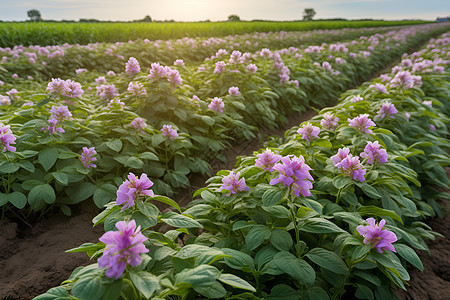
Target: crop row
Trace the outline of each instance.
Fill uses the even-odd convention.
[[[18,217],[57,208],[70,215],[70,206],[92,197],[99,209],[116,198],[115,190],[127,172],[146,173],[153,178],[155,192],[172,195],[172,190],[190,185],[188,175],[193,173],[210,174],[209,162],[214,158],[224,159],[220,151],[229,147],[231,143],[252,139],[260,126],[274,128],[285,122],[287,115],[293,111],[301,111],[313,104],[322,106],[329,100],[334,98],[349,85],[369,74],[393,57],[431,32],[428,26],[423,28],[425,34],[420,34],[416,28],[389,32],[345,43],[309,47],[303,51],[293,48],[272,52],[266,49],[256,55],[234,52],[229,56],[221,51],[216,58],[196,67],[178,66],[174,68],[153,64],[149,75],[139,70],[139,62],[130,60],[125,67],[126,71],[118,75],[97,76],[94,72],[81,73],[75,79],[88,87],[83,91],[80,84],[71,80],[54,79],[45,90],[34,82],[23,91],[12,89],[1,97],[3,104],[1,112],[3,154],[1,158],[2,187],[0,198],[3,213],[14,214]],[[12,86],[6,85],[2,88],[8,90]]]
[[[371,35],[375,33],[382,33],[402,28],[400,27],[378,27],[376,28],[361,28],[357,29],[347,28],[336,30],[316,30],[308,32],[292,32],[256,33],[224,37],[196,38],[184,38],[176,40],[160,41],[162,40],[151,41],[147,39],[133,41],[112,43],[94,43],[86,45],[34,46],[25,47],[17,45],[11,48],[0,48],[2,54],[1,67],[6,70],[0,73],[0,81],[16,82],[24,80],[29,80],[30,76],[35,80],[50,80],[54,78],[71,78],[76,72],[80,72],[85,69],[91,71],[95,70],[102,73],[110,71],[117,72],[122,72],[122,65],[131,57],[135,57],[140,63],[142,67],[150,67],[151,63],[156,62],[166,65],[172,65],[177,59],[181,59],[187,64],[198,63],[210,58],[220,49],[226,49],[230,51],[237,49],[243,52],[253,52],[265,48],[269,48],[273,50],[290,47],[303,47],[324,42],[333,42],[354,39],[364,35]]]
[[[223,36],[255,32],[284,31],[299,31],[323,29],[357,28],[366,27],[375,27],[422,24],[426,21],[355,21],[333,22],[229,22],[181,23],[154,23],[150,24],[120,23],[85,24],[79,23],[72,24],[50,23],[0,23],[0,47],[12,47],[16,45],[40,45],[69,43],[74,44],[78,43],[83,44],[99,42],[115,42],[142,39],[164,40],[182,38],[187,36],[196,37]]]
[[[448,65],[450,33],[430,41],[426,48],[407,56],[388,73],[343,94],[338,105],[323,110],[311,120],[286,132],[284,142],[271,141],[270,146],[248,157],[241,157],[232,171],[222,170],[208,180],[208,186],[197,191],[187,209],[182,209],[169,198],[153,194],[151,181],[144,173],[138,177],[130,174],[117,190],[117,203],[111,203],[93,220],[94,226],[104,223],[105,233],[97,244],[87,243],[67,252],[85,252],[98,263],[76,268],[68,280],[35,299],[108,299],[217,299],[339,299],[343,297],[355,297],[359,299],[396,299],[392,285],[405,289],[409,279],[408,264],[422,270],[423,266],[413,248],[428,251],[425,241],[437,235],[423,221],[428,217],[441,214],[441,209],[434,199],[445,194],[436,192],[430,185],[448,187],[448,179],[443,167],[449,164],[447,131],[449,108],[448,70],[440,64]],[[158,200],[173,206],[173,210],[162,214],[155,205]],[[156,231],[161,224],[167,224],[175,228],[164,233]]]

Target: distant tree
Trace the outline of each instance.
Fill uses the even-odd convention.
[[[30,21],[37,22],[41,21],[41,15],[39,11],[35,9],[34,9],[27,11],[27,13],[28,17],[32,20]]]
[[[148,14],[147,17],[146,15],[142,21],[143,22],[152,22],[152,20],[150,16]]]
[[[316,14],[315,10],[312,8],[305,8],[303,15],[303,20],[306,21],[311,21]]]
[[[228,21],[231,22],[238,22],[240,21],[240,17],[237,15],[233,14],[233,15],[228,16]]]

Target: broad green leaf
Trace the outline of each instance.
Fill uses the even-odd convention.
[[[403,222],[401,218],[394,212],[390,210],[386,210],[375,206],[364,206],[357,209],[357,211],[363,216],[370,216],[381,217],[383,216],[392,218],[398,221],[402,224],[403,224]]]
[[[54,177],[57,182],[63,185],[68,185],[68,178],[67,174],[66,174],[62,172],[52,172],[52,176]]]
[[[251,291],[256,293],[256,289],[246,281],[237,276],[236,276],[232,274],[221,274],[218,278],[218,280],[233,287]]]
[[[142,271],[137,272],[135,271],[131,271],[127,273],[129,274],[131,280],[137,289],[143,294],[145,298],[150,298],[154,292],[155,292],[158,287],[159,283],[159,278],[154,275],[148,272]]]
[[[398,254],[410,263],[420,270],[423,271],[423,265],[420,259],[416,253],[413,249],[403,244],[398,244],[398,243],[394,245],[394,247]]]
[[[12,192],[14,193],[6,194],[9,202],[19,209],[23,209],[25,206],[27,202],[27,198],[23,193],[17,192]]]
[[[284,272],[290,275],[294,278],[300,281],[305,283],[308,287],[315,283],[316,274],[314,270],[305,260],[297,258],[292,254],[288,252],[283,251],[278,253],[274,256],[273,261],[277,266],[279,268]]]
[[[102,283],[102,278],[99,276],[89,276],[80,279],[74,284],[71,291],[74,296],[78,298],[83,299],[95,300],[100,299],[105,291],[105,287]]]
[[[157,196],[151,197],[151,200],[155,200],[164,203],[173,207],[179,211],[181,214],[181,209],[179,205],[173,200],[165,196],[155,195]]]
[[[334,186],[338,189],[344,188],[344,187],[352,182],[352,179],[348,176],[347,176],[340,174],[332,179],[332,182]]]
[[[264,206],[270,206],[278,204],[282,198],[283,194],[281,190],[280,189],[272,188],[273,189],[269,189],[265,192],[264,193],[262,197],[262,201]]]
[[[31,189],[28,195],[28,202],[34,211],[40,208],[44,203],[51,204],[55,202],[56,198],[55,192],[52,187],[48,184],[43,184],[35,186]]]
[[[347,266],[344,262],[341,257],[340,257],[335,253],[331,251],[326,250],[322,248],[314,248],[309,251],[306,255],[308,258],[316,264],[335,273],[347,276],[349,272],[349,270]]]
[[[166,213],[161,220],[167,224],[172,226],[180,228],[180,227],[185,228],[203,228],[203,226],[195,220],[186,216],[178,214],[172,212],[170,213]]]
[[[114,140],[106,142],[107,147],[111,149],[116,152],[120,152],[120,151],[122,148],[123,144],[121,140],[119,139],[114,139]]]
[[[366,183],[357,183],[357,184],[363,191],[366,195],[372,198],[376,199],[380,199],[381,197],[381,196],[377,190],[373,187],[370,185]]]
[[[194,290],[200,294],[210,299],[214,299],[223,298],[226,294],[227,292],[225,288],[219,282],[215,281],[208,287],[194,287]]]
[[[293,245],[293,240],[290,234],[286,230],[278,229],[274,229],[271,234],[270,239],[269,239],[273,246],[279,250],[282,251],[289,251],[290,249]]]
[[[246,239],[246,244],[249,249],[252,250],[256,249],[262,242],[270,237],[271,233],[270,229],[263,225],[254,225],[249,231],[247,234]]]
[[[292,288],[291,286],[283,284],[279,284],[272,288],[270,295],[267,298],[267,300],[295,300],[300,299],[300,296],[297,291]]]
[[[192,269],[186,269],[179,273],[175,275],[175,285],[182,283],[186,283],[193,287],[210,287],[216,280],[220,274],[219,270],[213,266],[207,265],[201,265]]]
[[[45,293],[34,298],[32,299],[37,300],[72,300],[73,298],[65,288],[61,286],[57,287],[55,287],[50,289]]]
[[[313,233],[339,233],[346,232],[333,223],[325,219],[317,218],[310,218],[306,220],[306,221],[299,229],[302,231]]]
[[[57,149],[53,147],[49,147],[44,149],[39,153],[38,158],[39,163],[44,167],[45,171],[48,171],[55,163],[57,159],[58,153]]]

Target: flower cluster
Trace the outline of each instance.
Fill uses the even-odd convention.
[[[99,96],[102,100],[110,100],[118,96],[119,96],[119,94],[115,86],[116,85],[110,84],[112,85],[101,85],[96,87],[97,91],[95,96]]]
[[[166,78],[171,85],[172,89],[173,88],[177,85],[183,84],[182,83],[182,79],[180,75],[178,70],[174,69],[169,68],[171,67],[166,66],[162,66],[158,63],[152,63],[151,66],[150,73],[147,78],[156,78],[154,79]]]
[[[369,225],[365,226],[361,225],[357,226],[356,230],[357,230],[360,235],[364,237],[364,244],[373,244],[373,247],[377,249],[379,253],[389,250],[393,252],[397,252],[392,244],[397,241],[396,235],[392,232],[385,229],[382,229],[386,222],[383,218],[377,225],[374,218],[369,218],[366,220]]]
[[[132,57],[130,57],[126,64],[125,71],[128,75],[135,75],[139,73],[141,69],[139,63],[136,58]]]
[[[337,154],[331,157],[331,159],[335,167],[337,167],[342,170],[343,173],[351,176],[354,180],[358,180],[361,182],[365,181],[364,175],[366,174],[366,170],[360,162],[358,156],[353,156],[349,154],[350,150],[346,148],[339,149]]]
[[[127,91],[131,93],[136,96],[143,96],[147,95],[147,92],[142,83],[138,82],[130,82],[128,86]]]
[[[2,152],[10,151],[12,152],[16,151],[16,147],[11,146],[11,144],[15,144],[16,137],[13,135],[11,130],[10,129],[10,125],[5,125],[1,123],[0,124],[0,146],[2,150]]]
[[[162,130],[161,128],[162,135],[168,137],[171,141],[174,138],[178,137],[178,135],[177,130],[172,128],[172,125],[163,125]]]
[[[122,275],[126,267],[127,263],[132,266],[135,266],[140,264],[142,260],[140,253],[146,253],[149,251],[142,243],[148,239],[140,232],[140,225],[136,229],[136,224],[134,220],[132,220],[128,223],[125,221],[118,221],[115,226],[119,231],[108,231],[99,238],[100,241],[106,244],[103,256],[98,259],[98,264],[100,268],[107,267],[106,276],[117,279]]]
[[[211,102],[208,106],[208,108],[214,110],[214,111],[223,113],[224,105],[223,100],[221,98],[215,97],[211,100]]]
[[[378,83],[374,83],[376,84],[373,84],[368,87],[373,88],[374,88],[378,90],[381,93],[387,93],[387,89],[385,85]]]
[[[61,105],[58,107],[57,107],[54,105],[53,105],[50,111],[51,114],[50,119],[54,118],[55,119],[59,122],[62,122],[72,117],[72,115],[69,110],[67,106]]]
[[[116,205],[126,204],[122,207],[122,211],[128,208],[133,206],[135,201],[138,197],[142,195],[146,195],[152,197],[154,196],[154,194],[150,187],[153,186],[153,182],[147,178],[147,174],[143,173],[140,178],[136,177],[133,173],[129,173],[128,180],[125,180],[119,187],[116,194],[117,194]]]
[[[0,106],[10,105],[11,104],[11,100],[10,97],[2,95],[0,95]]]
[[[303,196],[311,196],[310,189],[313,187],[311,182],[309,180],[314,181],[313,177],[309,173],[310,168],[305,162],[303,156],[297,157],[293,155],[289,155],[281,158],[281,162],[274,165],[273,169],[279,172],[279,176],[275,178],[270,181],[270,185],[274,185],[281,182],[286,187],[290,186],[294,192],[296,196],[300,196],[300,192]]]
[[[65,132],[63,128],[61,127],[56,127],[58,120],[55,118],[50,118],[48,121],[48,122],[50,125],[46,127],[42,127],[41,130],[49,133],[49,135],[52,135],[58,132],[63,133]]]
[[[377,113],[380,117],[382,119],[386,117],[392,118],[396,118],[393,115],[397,113],[398,111],[392,103],[385,101],[387,102],[383,102],[381,107],[379,111]]]
[[[147,125],[142,118],[136,117],[131,123],[132,126],[136,128],[136,129],[142,133],[144,133],[143,128],[144,130],[147,126]]]
[[[224,61],[219,61],[215,63],[215,68],[213,72],[214,74],[218,74],[222,73],[225,69],[226,64],[225,63]]]
[[[87,148],[88,147],[83,147],[82,149],[83,153],[81,154],[80,159],[84,166],[84,167],[89,168],[91,167],[94,168],[98,167],[95,164],[91,163],[97,160],[97,158],[92,156],[97,154],[96,150],[95,152],[95,147]]]
[[[349,126],[353,127],[357,130],[361,132],[371,134],[374,132],[368,128],[372,126],[376,126],[376,124],[370,119],[368,114],[360,114],[359,116],[352,119],[348,118]]]
[[[273,166],[278,162],[279,162],[282,157],[283,156],[273,153],[270,149],[266,149],[263,153],[257,155],[258,158],[255,161],[255,166],[259,167],[265,170],[273,171]]]
[[[338,124],[339,118],[330,113],[325,113],[324,115],[323,113],[323,118],[320,123],[323,129],[333,131],[337,128]]]
[[[77,98],[82,96],[84,92],[82,89],[81,84],[73,81],[69,79],[67,80],[63,80],[59,78],[55,79],[54,77],[51,82],[49,82],[47,87],[46,89],[50,94],[58,96],[66,96],[72,98]]]
[[[314,139],[317,138],[320,132],[320,128],[316,126],[314,126],[310,123],[308,122],[307,124],[303,124],[302,127],[297,130],[298,133],[302,135],[302,139],[304,139],[310,142]]]
[[[106,107],[108,109],[114,109],[112,108],[119,109],[123,109],[123,108],[125,105],[125,103],[121,101],[121,99],[117,97],[115,98],[110,100]]]
[[[231,96],[236,96],[240,95],[239,88],[234,86],[230,87],[228,91]]]
[[[380,146],[378,142],[379,141],[371,142],[369,141],[364,150],[360,155],[363,158],[367,158],[368,160],[367,161],[370,165],[374,164],[375,160],[380,161],[378,162],[383,163],[387,162],[388,158],[388,157],[387,153],[385,149],[380,149],[381,144]]]
[[[228,175],[221,179],[223,184],[219,189],[219,191],[226,190],[230,192],[228,195],[229,197],[231,194],[235,194],[239,191],[248,191],[251,189],[250,188],[246,186],[245,179],[246,178],[243,178],[239,179],[240,173],[241,172],[234,173],[234,171],[231,171]]]
[[[353,96],[350,100],[350,102],[354,103],[365,100],[359,95],[356,96]]]

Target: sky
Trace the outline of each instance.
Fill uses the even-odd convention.
[[[435,20],[438,16],[443,17],[450,16],[450,0],[168,0],[37,0],[33,1],[25,0],[0,0],[0,20],[7,21],[23,21],[27,19],[27,11],[31,9],[39,10],[43,19],[62,20],[78,20],[82,18],[104,20],[126,21],[142,19],[148,14],[154,20],[197,21],[205,20],[218,21],[226,20],[229,15],[236,14],[243,20],[263,19],[268,20],[301,20],[304,8],[314,8],[316,12],[315,18],[341,18],[354,19],[369,18],[390,20],[409,19],[416,19]]]

